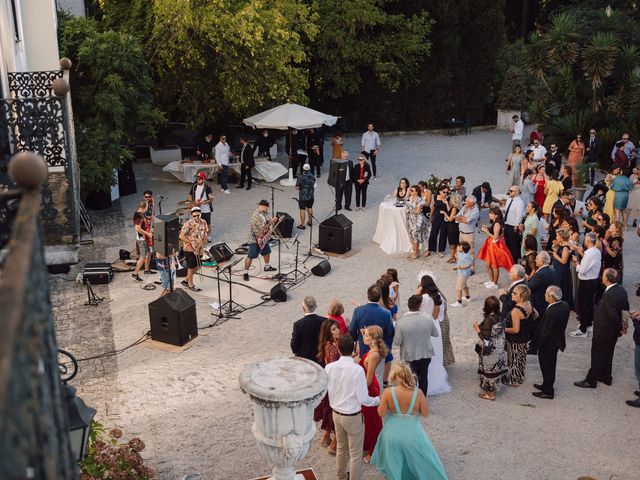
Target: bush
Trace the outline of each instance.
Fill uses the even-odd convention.
[[[523,69],[512,65],[506,72],[498,97],[497,106],[500,109],[521,111],[526,109],[528,96],[528,88],[526,75]]]

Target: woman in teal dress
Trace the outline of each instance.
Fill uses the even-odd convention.
[[[538,245],[538,250],[540,247],[540,239],[539,216],[539,209],[538,205],[535,201],[531,201],[526,204],[526,217],[524,223],[524,228],[522,236],[521,255],[524,259],[526,253],[525,242],[527,235],[532,235],[536,238]]]
[[[427,400],[423,393],[417,388],[415,378],[408,364],[404,362],[394,362],[389,377],[389,383],[394,385],[384,390],[377,413],[385,419],[383,428],[378,438],[371,462],[384,476],[388,480],[448,480],[444,468],[430,440],[420,422],[419,415],[427,416],[429,412]]]
[[[633,184],[628,174],[629,172],[624,172],[619,168],[615,168],[615,177],[612,182],[610,188],[611,190],[615,191],[614,201],[613,203],[615,215],[615,220],[621,222],[626,226],[628,213],[627,208],[629,193],[633,188]]]

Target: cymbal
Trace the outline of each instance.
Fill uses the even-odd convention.
[[[189,201],[188,200],[185,200],[177,202],[177,205],[182,207],[186,207],[189,203]]]

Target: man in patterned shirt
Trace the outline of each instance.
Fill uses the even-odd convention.
[[[185,258],[187,265],[187,272],[186,279],[180,282],[191,290],[197,292],[202,290],[194,286],[193,277],[199,268],[200,258],[204,252],[204,247],[206,244],[209,227],[207,223],[201,218],[202,215],[200,207],[196,206],[191,209],[191,219],[184,224],[181,230],[179,238],[183,243],[183,247],[185,254]]]
[[[278,218],[271,218],[268,213],[270,205],[268,201],[263,199],[259,203],[257,208],[251,216],[250,225],[250,231],[248,241],[249,248],[247,257],[245,260],[245,271],[242,278],[246,281],[249,281],[249,270],[251,266],[252,260],[262,254],[265,264],[264,271],[275,271],[276,269],[269,264],[271,250],[269,242],[269,237],[265,235],[268,231],[269,226],[276,222]],[[258,242],[262,240],[265,241],[261,248],[259,247]]]

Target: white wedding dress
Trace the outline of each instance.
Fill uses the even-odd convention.
[[[443,349],[442,334],[440,324],[444,317],[446,305],[445,300],[441,297],[443,302],[440,306],[438,318],[434,322],[439,334],[439,337],[431,337],[434,354],[429,365],[428,374],[428,395],[437,395],[451,392],[451,387],[448,382],[448,376],[445,368],[443,364]],[[420,311],[432,317],[434,305],[433,299],[427,294],[424,293]]]

